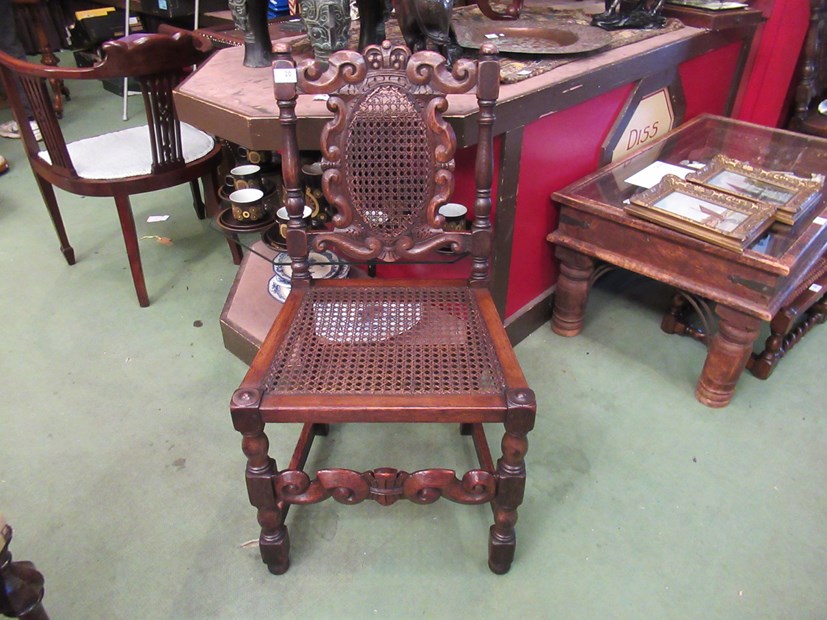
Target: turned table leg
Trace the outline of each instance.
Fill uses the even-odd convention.
[[[560,272],[554,297],[554,304],[551,325],[552,330],[556,333],[563,336],[575,336],[582,330],[587,300],[592,277],[595,270],[595,260],[585,255],[563,247],[557,246],[556,255],[560,261]]]
[[[719,319],[718,329],[711,341],[706,360],[696,387],[696,397],[702,404],[712,407],[725,407],[733,397],[736,384],[752,352],[753,344],[758,335],[761,322],[759,318],[749,316],[720,304],[715,309]]]

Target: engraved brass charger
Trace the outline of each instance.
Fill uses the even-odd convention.
[[[459,44],[465,48],[478,49],[485,43],[493,43],[500,53],[510,53],[544,55],[580,54],[598,50],[610,44],[612,40],[611,34],[601,29],[587,25],[546,20],[540,21],[531,17],[518,19],[507,23],[491,21],[467,20],[455,16],[452,25]]]

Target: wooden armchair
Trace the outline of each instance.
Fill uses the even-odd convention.
[[[488,290],[494,110],[499,88],[499,68],[492,45],[484,45],[479,61],[458,60],[449,72],[441,55],[426,50],[415,54],[386,42],[362,52],[336,51],[326,67],[308,60],[297,70],[286,46],[277,46],[273,72],[283,134],[282,167],[290,219],[286,235],[292,270],[292,291],[230,405],[234,426],[243,436],[249,499],[259,512],[261,557],[273,574],[283,574],[289,567],[289,539],[284,519],[291,504],[313,504],[331,497],[344,505],[371,499],[387,507],[401,498],[428,505],[441,497],[463,504],[490,504],[495,518],[489,534],[488,565],[495,574],[508,572],[515,552],[517,510],[524,496],[527,434],[534,426],[535,398],[527,385]],[[473,440],[480,465],[458,477],[452,469],[432,468],[410,473],[390,466],[361,472],[331,467],[308,473],[303,469],[315,435],[327,435],[329,423],[454,423]],[[334,115],[321,132],[323,193],[336,210],[333,230],[311,231],[304,228],[295,114],[297,87],[305,94],[329,94],[328,107]],[[472,230],[448,231],[438,209],[453,195],[455,135],[441,114],[447,109],[446,95],[475,92],[479,105],[475,211]],[[434,261],[465,253],[468,279],[310,279],[308,252],[334,252],[347,260],[364,263]],[[303,423],[294,454],[283,469],[269,456],[266,423]],[[494,464],[483,428],[489,421],[505,424],[501,458]]]
[[[20,61],[0,52],[0,69],[13,110],[21,129],[25,151],[59,238],[61,250],[70,266],[75,263],[74,252],[68,241],[53,186],[82,196],[113,196],[117,208],[135,288],[141,307],[149,305],[129,196],[187,183],[191,185],[196,213],[199,218],[205,218],[205,206],[198,189],[197,180],[202,179],[208,211],[217,212],[217,168],[221,160],[221,147],[212,137],[178,120],[171,92],[190,67],[206,58],[208,50],[196,49],[196,40],[189,34],[180,33],[173,36],[158,34],[131,35],[102,45],[103,60],[93,67],[83,68],[52,67]],[[146,125],[66,143],[46,84],[47,80],[101,79],[135,77],[140,84],[147,117]],[[43,138],[45,149],[38,143],[28,121],[19,90],[12,86],[18,81],[29,102]]]

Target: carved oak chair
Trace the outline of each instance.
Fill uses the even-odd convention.
[[[261,556],[273,574],[283,574],[289,567],[289,541],[285,518],[291,504],[313,504],[331,497],[345,505],[372,499],[385,506],[404,498],[425,505],[442,497],[463,504],[490,504],[495,517],[489,533],[489,567],[498,574],[509,570],[517,543],[514,528],[525,487],[526,434],[533,428],[536,406],[488,291],[494,108],[499,88],[499,69],[494,46],[484,45],[479,61],[459,60],[449,72],[441,55],[430,51],[416,52],[385,42],[359,53],[345,50],[332,54],[327,67],[306,60],[297,71],[287,47],[277,45],[274,72],[283,138],[282,162],[289,216],[287,245],[292,264],[292,291],[231,403],[232,423],[243,436],[248,494],[259,515]],[[330,467],[311,473],[303,471],[315,435],[327,435],[329,423],[458,423],[462,434],[471,436],[481,465],[458,478],[453,469],[435,468],[408,473],[388,466],[362,472]],[[310,232],[303,227],[295,110],[298,88],[303,94],[329,94],[328,107],[334,115],[320,134],[325,197],[336,207],[332,230]],[[447,108],[446,95],[475,92],[479,106],[475,214],[471,231],[447,231],[437,209],[452,196],[456,135],[441,115]],[[352,262],[410,262],[439,259],[444,249],[467,254],[469,279],[310,279],[308,251],[333,251]],[[280,468],[269,453],[266,423],[303,423],[293,457]],[[504,423],[501,458],[493,462],[482,423]]]
[[[189,34],[179,33],[172,36],[157,34],[132,35],[103,44],[103,60],[90,68],[52,67],[20,61],[0,52],[0,69],[13,111],[20,127],[26,154],[58,236],[62,253],[70,265],[75,263],[74,251],[68,241],[53,186],[75,194],[114,198],[123,234],[133,280],[141,307],[149,305],[129,196],[189,183],[192,190],[196,215],[203,220],[206,211],[217,212],[217,169],[222,157],[221,146],[210,136],[178,120],[171,92],[192,65],[206,59],[209,50],[196,48],[196,40]],[[47,88],[47,80],[101,79],[133,77],[140,83],[148,124],[67,143],[61,128]],[[44,150],[33,135],[18,89],[12,87],[15,80],[21,85],[43,137]],[[197,185],[200,178],[205,192],[206,210]]]

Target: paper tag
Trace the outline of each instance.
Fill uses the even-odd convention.
[[[318,94],[313,97],[314,102],[315,101],[328,101],[330,96],[327,94]]]
[[[501,36],[495,33],[489,33],[484,35],[486,39],[495,39]]]
[[[273,72],[274,82],[278,84],[285,83],[297,83],[297,73],[295,68],[274,68]]]
[[[809,290],[815,293],[820,293],[823,287],[821,285],[814,283],[809,288]]]
[[[147,223],[163,222],[169,219],[170,215],[152,215],[147,218]]]
[[[813,223],[819,226],[824,226],[827,222],[827,218],[819,216],[819,217],[814,218]]]
[[[656,161],[638,172],[627,178],[624,182],[648,189],[657,185],[666,174],[672,174],[684,179],[693,170],[660,161]]]
[[[523,69],[519,71],[518,70],[517,75],[530,75],[532,72],[532,70],[528,69]]]

